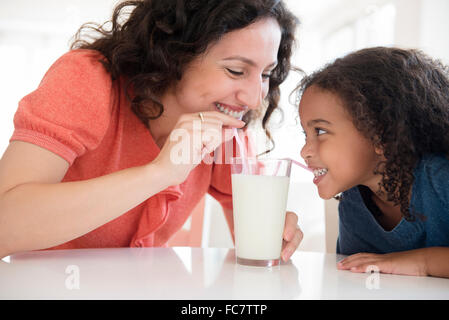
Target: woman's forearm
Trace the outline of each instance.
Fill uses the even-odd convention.
[[[429,276],[442,277],[449,278],[449,247],[430,247],[426,249],[425,256],[427,273]]]
[[[83,181],[50,184],[34,183],[29,183],[17,186],[0,196],[0,256],[5,256],[20,251],[42,249],[64,243],[83,235],[118,217],[169,186],[160,169],[154,165],[149,165],[122,170],[105,176]]]

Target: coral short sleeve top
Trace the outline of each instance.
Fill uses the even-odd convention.
[[[91,50],[74,50],[65,54],[54,63],[45,75],[38,88],[21,100],[14,118],[15,129],[10,141],[18,140],[31,143],[46,149],[60,156],[70,164],[69,168],[62,182],[87,180],[131,167],[144,165],[154,160],[160,151],[149,131],[131,110],[130,104],[125,95],[123,78],[112,82],[110,75],[99,60],[105,59],[99,52]],[[185,182],[180,185],[170,187],[155,195],[126,213],[98,228],[76,239],[51,249],[122,247],[164,246],[173,234],[181,228],[200,199],[208,192],[222,204],[229,225],[232,231],[232,205],[230,169],[228,165],[202,162],[191,173]]]

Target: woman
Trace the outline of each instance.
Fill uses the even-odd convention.
[[[147,1],[128,1],[118,5],[114,11],[111,30],[94,28],[101,37],[89,43],[78,38],[71,50],[57,61],[46,74],[38,89],[22,99],[14,119],[15,131],[0,163],[0,256],[26,250],[106,247],[163,246],[184,223],[199,200],[208,192],[221,202],[229,225],[232,231],[232,204],[229,166],[195,161],[216,149],[223,141],[204,139],[212,132],[221,132],[226,128],[241,128],[246,124],[235,118],[241,116],[248,123],[265,100],[268,106],[263,119],[264,125],[277,105],[280,85],[287,75],[296,21],[281,2],[276,0],[184,1]],[[302,239],[295,213],[288,213],[285,224],[283,258],[287,261]],[[181,143],[173,138],[173,133],[187,132],[188,139],[180,142],[190,147],[189,161],[180,163],[173,158]],[[79,30],[78,37],[93,26],[86,25]],[[133,9],[126,20],[124,12],[128,7]],[[194,138],[199,136],[201,143],[195,148]]]

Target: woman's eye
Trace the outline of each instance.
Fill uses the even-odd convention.
[[[242,76],[244,73],[240,71],[238,71],[228,68],[225,69],[231,74],[235,76]]]
[[[262,74],[262,78],[267,80],[268,79],[272,78],[271,77],[271,74]]]

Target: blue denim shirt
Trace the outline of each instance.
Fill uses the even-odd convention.
[[[342,197],[339,204],[339,236],[337,242],[337,253],[348,255],[361,252],[380,253],[385,253],[410,250],[424,247],[441,246],[449,247],[449,160],[442,156],[436,155],[424,156],[414,170],[414,182],[412,188],[410,211],[417,213],[415,221],[408,221],[403,218],[393,230],[387,232],[379,224],[364,202],[358,186],[342,193]]]

